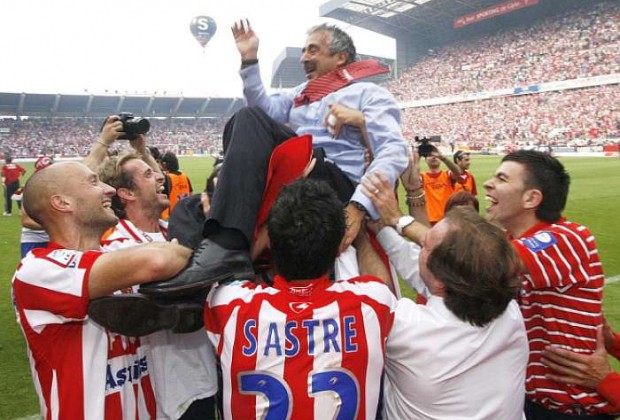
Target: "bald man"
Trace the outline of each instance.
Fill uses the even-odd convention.
[[[89,301],[137,284],[166,279],[178,273],[187,263],[190,253],[188,249],[172,243],[153,243],[105,254],[100,251],[100,236],[119,221],[111,208],[111,197],[116,193],[113,188],[99,180],[96,174],[78,162],[62,162],[34,174],[25,186],[23,202],[28,214],[48,232],[51,240],[47,248],[34,250],[21,261],[13,278],[13,286],[18,319],[27,341],[35,385],[40,400],[41,416],[46,418],[53,413],[60,418],[82,419],[127,418],[155,418],[155,399],[150,380],[148,363],[137,339],[111,333],[87,317]]]

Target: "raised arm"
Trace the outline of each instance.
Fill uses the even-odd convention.
[[[94,172],[97,172],[98,168],[105,160],[108,154],[108,150],[111,144],[124,134],[122,131],[122,123],[117,116],[109,116],[104,123],[100,134],[91,147],[90,152],[85,158],[83,162],[86,166]]]
[[[175,275],[185,267],[191,254],[191,249],[172,243],[162,242],[143,245],[104,254],[95,261],[90,273],[88,286],[90,299],[93,299],[109,295],[118,290],[152,281],[165,280]]]

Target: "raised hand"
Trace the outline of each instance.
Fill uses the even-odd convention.
[[[235,40],[237,48],[241,56],[241,60],[248,60],[257,59],[257,55],[259,44],[259,39],[253,30],[248,19],[241,19],[232,26],[231,30]]]

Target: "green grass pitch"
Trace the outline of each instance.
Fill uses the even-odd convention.
[[[601,258],[607,278],[620,276],[620,224],[615,218],[620,207],[620,195],[617,188],[620,184],[620,158],[585,158],[569,157],[561,159],[571,174],[572,182],[568,205],[565,214],[572,220],[588,226],[596,236]],[[0,217],[0,378],[0,419],[13,419],[38,412],[38,403],[33,386],[22,333],[15,321],[15,316],[10,298],[10,282],[19,257],[19,235],[20,231],[19,218],[15,209],[13,217]],[[211,158],[192,157],[180,159],[181,169],[189,175],[196,191],[202,190],[207,176],[211,169],[212,163]],[[482,208],[486,207],[482,185],[491,175],[499,163],[499,157],[473,156],[471,169],[477,180]],[[620,331],[620,282],[606,285],[604,305],[607,317],[616,329]],[[32,173],[32,164],[26,165],[28,173]],[[614,362],[616,370],[620,370],[620,364]]]

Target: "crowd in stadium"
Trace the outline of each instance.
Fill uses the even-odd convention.
[[[488,202],[482,216],[468,147],[520,144],[568,145],[576,139],[593,146],[620,135],[617,84],[404,109],[386,88],[367,80],[385,71],[375,60],[356,61],[354,41],[341,27],[325,23],[309,29],[300,60],[308,81],[289,91],[268,96],[258,65],[259,39],[248,20],[239,20],[231,29],[240,60],[245,105],[229,119],[152,119],[149,136],[117,115],[105,119],[34,119],[0,121],[6,163],[2,168],[6,204],[18,200],[22,229],[22,257],[11,282],[13,303],[25,340],[41,417],[68,419],[230,419],[234,418],[353,419],[403,419],[612,420],[620,411],[620,376],[607,357],[620,358],[620,336],[607,321],[603,306],[604,275],[595,238],[588,228],[564,217],[571,177],[561,161],[546,150],[511,150],[503,156],[493,176],[479,185]],[[587,42],[588,59],[571,66],[586,38],[578,36],[559,43],[555,23],[544,36],[538,27],[520,32],[521,43],[506,35],[473,44],[482,61],[494,45],[508,73],[465,90],[617,72],[610,48],[619,36],[597,7],[558,20],[565,32],[593,27]],[[215,160],[204,191],[197,195],[170,148],[181,154],[217,153],[224,142],[226,156]],[[531,49],[537,38],[548,40],[556,71],[545,79],[535,50],[520,56],[521,48]],[[27,172],[10,157],[43,154],[86,156],[82,161],[40,157],[23,189],[20,182]],[[459,148],[449,155],[428,142],[410,149],[411,135],[440,135]],[[449,81],[446,90],[432,92],[437,96],[465,92]],[[402,296],[401,283],[416,293],[415,299]],[[12,206],[6,205],[4,216],[12,217]],[[402,184],[404,204],[396,197]]]
[[[103,120],[97,119],[67,118],[32,118],[19,120],[9,119],[0,119],[0,129],[5,128],[9,133],[0,133],[0,149],[16,158],[31,157],[45,154],[50,155],[60,155],[66,157],[86,156],[93,139],[98,136],[102,126]],[[221,136],[225,120],[221,118],[207,119],[150,119],[151,127],[148,135],[150,145],[157,147],[163,151],[170,150],[178,154],[211,154],[219,152],[221,145]]]
[[[615,73],[620,73],[620,2],[606,2],[587,6],[571,11],[560,17],[556,16],[545,19],[530,26],[510,28],[498,34],[460,41],[430,52],[426,57],[415,63],[396,80],[387,84],[387,88],[401,101],[406,101],[457,95],[469,92],[488,91],[547,82]]]
[[[403,131],[410,139],[417,135],[441,135],[444,142],[467,146],[474,150],[491,149],[499,146],[504,147],[534,145],[572,146],[603,145],[607,142],[616,142],[620,135],[620,90],[617,84],[580,89],[518,96],[508,96],[474,102],[465,102],[424,107],[407,108],[403,112]]]

